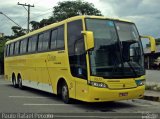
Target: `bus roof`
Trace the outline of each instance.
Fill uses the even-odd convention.
[[[37,34],[46,30],[52,29],[54,27],[59,26],[65,23],[66,22],[74,21],[75,20],[85,18],[91,18],[95,19],[93,18],[98,19],[108,19],[113,20],[126,22],[133,23],[133,22],[126,20],[122,19],[118,19],[112,18],[101,16],[88,16],[82,15],[84,16],[77,16],[69,18],[59,22],[48,25],[39,29],[33,31],[27,34],[20,37],[16,38],[12,40],[7,41],[6,44],[8,44],[12,42],[27,38],[27,37]]]

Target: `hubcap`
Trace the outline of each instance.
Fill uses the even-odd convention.
[[[22,85],[22,82],[20,77],[19,82],[19,86],[21,89]]]
[[[63,86],[62,91],[62,97],[65,101],[68,97],[68,90],[66,86]]]

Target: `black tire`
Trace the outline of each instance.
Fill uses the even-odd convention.
[[[69,97],[69,92],[67,84],[64,82],[61,88],[61,94],[63,102],[67,104],[70,103],[71,99]]]
[[[22,79],[19,75],[18,80],[18,86],[21,90],[22,88],[23,90]]]
[[[17,88],[18,86],[16,80],[16,78],[13,74],[12,79],[12,81],[13,87]]]

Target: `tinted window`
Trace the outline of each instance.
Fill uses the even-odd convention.
[[[68,30],[67,29],[68,33],[68,47],[69,59],[71,72],[73,76],[78,77],[85,79],[87,78],[87,68],[86,61],[85,48],[83,34],[82,36],[81,32],[83,29],[82,24],[82,20],[79,20],[75,21],[68,23],[68,28],[67,26]]]
[[[21,40],[20,43],[20,53],[22,54],[27,52],[27,40],[29,39],[23,39],[25,40]]]
[[[50,48],[52,49],[56,49],[56,43],[58,30],[56,29],[54,30],[52,30],[51,35],[51,44]]]
[[[44,33],[43,46],[43,50],[47,50],[49,45],[50,35],[50,31],[48,31]]]
[[[14,54],[16,55],[19,54],[19,42],[18,40],[15,44]]]
[[[9,56],[10,46],[11,45],[7,45],[7,56]]]
[[[41,34],[39,35],[38,44],[38,51],[42,51],[43,49],[42,50],[43,40],[43,34]]]
[[[68,46],[69,50],[68,48],[69,52],[69,55],[75,55],[75,48],[76,50],[75,45],[76,44],[78,40],[82,40],[82,43],[84,43],[83,35],[81,34],[82,28],[82,21],[80,20],[79,20],[72,22],[68,23]],[[83,48],[80,50],[84,50],[84,47],[80,47]]]
[[[39,35],[38,46],[38,51],[43,51],[48,49],[50,36],[50,32],[48,31],[46,32],[45,32]]]
[[[58,49],[62,49],[63,51],[64,47],[64,26],[60,26],[58,29],[57,43],[57,47]]]
[[[28,52],[35,52],[36,51],[37,41],[37,36],[33,36],[29,38],[28,45]]]
[[[6,45],[5,48],[5,56],[7,56],[8,45]]]
[[[13,55],[14,53],[14,44],[13,42],[10,46],[10,55]]]

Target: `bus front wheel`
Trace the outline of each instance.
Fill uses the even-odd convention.
[[[62,100],[65,101],[63,102],[67,104],[70,103],[69,92],[68,87],[65,81],[62,86],[61,92],[62,90],[61,94],[62,96]]]

